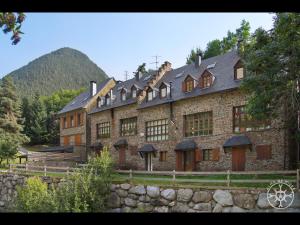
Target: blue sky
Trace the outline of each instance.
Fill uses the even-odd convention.
[[[173,68],[179,67],[185,64],[186,58],[192,48],[197,47],[204,49],[208,41],[226,36],[228,30],[235,31],[239,26],[242,20],[245,19],[250,22],[252,32],[259,27],[270,29],[273,23],[273,14],[267,13],[27,13],[27,17],[23,25],[24,34],[21,41],[18,45],[11,45],[10,36],[0,33],[0,78],[8,73],[25,65],[40,56],[63,47],[71,47],[84,53],[110,76],[123,81],[126,70],[131,78],[138,65],[145,62],[148,68],[155,68],[155,64],[149,64],[155,61],[154,55],[159,55],[159,65],[167,60],[172,63]]]

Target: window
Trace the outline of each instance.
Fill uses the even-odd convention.
[[[271,145],[258,145],[257,147],[256,145],[257,159],[258,160],[264,160],[271,159],[272,157],[272,152]]]
[[[100,123],[96,124],[96,129],[97,139],[102,138],[109,138],[110,136],[110,122],[102,122],[104,123]]]
[[[160,120],[150,121],[146,122],[146,141],[157,141],[168,140],[168,119],[162,119]]]
[[[153,95],[153,90],[149,89],[147,93],[147,101],[152,101],[154,96]]]
[[[185,135],[186,137],[193,136],[198,136],[211,135],[213,132],[213,126],[212,115],[212,111],[208,112],[204,112],[188,115],[185,116]]]
[[[82,124],[82,118],[81,113],[78,113],[77,116],[77,123],[78,125],[76,126],[81,126]]]
[[[136,98],[137,94],[137,91],[135,87],[133,87],[131,93],[132,98]]]
[[[64,129],[67,128],[67,118],[65,116],[63,119],[63,127]]]
[[[123,88],[121,92],[121,99],[122,101],[126,101],[126,92]]]
[[[161,84],[160,91],[160,98],[163,98],[167,97],[167,86],[163,84],[162,86]]]
[[[110,96],[108,93],[105,98],[106,103],[105,101],[106,105],[110,105],[111,102],[110,99],[111,101]]]
[[[71,125],[71,127],[74,127],[74,116],[72,114],[70,117]]]
[[[122,119],[120,120],[121,128],[120,136],[127,136],[136,135],[137,133],[137,117],[133,117],[133,118]]]
[[[99,96],[97,99],[97,107],[100,108],[102,104],[101,103],[101,98]]]
[[[202,150],[203,154],[203,160],[206,161],[211,161],[212,159],[212,149],[204,149]]]
[[[244,78],[245,70],[243,65],[241,61],[238,61],[235,66],[234,69],[234,79],[237,80],[242,79]]]
[[[270,121],[258,121],[253,119],[252,120],[250,116],[246,114],[245,110],[245,106],[239,106],[237,107],[233,107],[233,132],[237,133],[239,132],[256,131],[260,130],[269,129],[270,127]]]
[[[160,154],[159,161],[166,161],[166,157],[167,151],[160,151]]]
[[[187,77],[185,81],[185,90],[183,91],[188,92],[189,92],[193,90],[194,86],[194,79],[190,77]]]

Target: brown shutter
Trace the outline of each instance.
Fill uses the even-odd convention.
[[[197,148],[195,151],[195,161],[198,162],[203,160],[202,157],[203,159],[202,154],[203,154],[201,149]]]
[[[64,136],[64,146],[68,146],[69,144],[69,136]]]
[[[178,171],[182,171],[184,170],[183,165],[183,152],[181,151],[176,151],[176,170]]]
[[[79,126],[79,121],[77,121],[77,112],[75,112],[74,115],[74,125],[75,127]]]
[[[186,92],[186,85],[184,80],[182,83],[182,91],[185,92]]]
[[[61,129],[65,128],[64,127],[64,117],[61,117],[60,119]]]
[[[219,161],[220,151],[220,149],[219,148],[216,148],[211,150],[212,152],[212,161]]]

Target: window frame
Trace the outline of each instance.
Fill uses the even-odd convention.
[[[159,161],[162,162],[166,162],[167,160],[167,151],[160,151],[159,154]]]
[[[126,98],[127,96],[126,97],[126,92],[123,88],[120,93],[121,97],[121,101],[123,102],[127,100]]]
[[[131,96],[132,98],[136,98],[137,96],[137,89],[134,85],[131,89]],[[133,93],[135,93],[135,96],[133,96]]]
[[[193,89],[195,88],[194,85],[195,87],[194,82],[195,82],[193,78],[189,76],[185,79],[185,92],[189,92],[193,91]],[[189,91],[188,87],[191,88]]]
[[[137,135],[137,117],[132,117],[128,118],[120,119],[120,136],[122,137],[129,136],[133,136]],[[133,133],[130,133],[130,129],[133,129]]]
[[[245,76],[245,68],[240,59],[235,65],[234,68],[234,80],[242,80]],[[243,70],[243,77],[241,78],[237,78],[237,70],[239,69],[242,68]]]
[[[147,91],[147,102],[149,102],[153,100],[154,98],[154,89],[153,91],[150,87]],[[151,97],[151,99],[149,99],[149,97],[150,95]],[[151,92],[151,95],[150,94]]]
[[[209,111],[201,112],[185,115],[184,116],[184,137],[189,137],[206,136],[213,135],[213,111],[211,110]]]
[[[164,141],[169,140],[169,122],[168,118],[164,118],[164,119],[155,120],[147,121],[145,123],[145,138],[146,142],[153,142]]]
[[[161,99],[166,98],[168,94],[167,87],[165,84],[162,84],[160,87],[159,91],[160,95],[160,97]],[[165,96],[162,95],[163,91],[164,89],[165,91]]]
[[[70,115],[70,126],[71,128],[76,126],[75,125],[74,115]]]
[[[63,119],[63,129],[66,129],[67,127],[67,119],[66,115]]]
[[[202,149],[202,161],[214,161],[212,160],[213,158],[213,149]]]
[[[82,126],[82,117],[81,119],[82,115],[81,114],[83,113],[79,112],[77,114],[77,126]]]
[[[104,122],[98,123],[96,125],[96,137],[97,139],[104,138],[110,138],[111,136],[111,128],[110,121],[106,121],[108,122]]]

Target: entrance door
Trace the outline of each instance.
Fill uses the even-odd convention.
[[[232,150],[232,170],[235,171],[244,171],[245,169],[245,148],[241,147],[233,147]]]
[[[81,144],[81,134],[77,134],[76,136],[75,134],[75,146],[80,146]]]
[[[125,164],[126,158],[126,154],[125,147],[121,147],[119,150],[119,164]]]
[[[145,170],[147,171],[151,171],[153,170],[152,157],[152,153],[145,153]]]
[[[179,171],[192,171],[194,170],[195,160],[194,155],[194,151],[176,151],[176,170]]]

